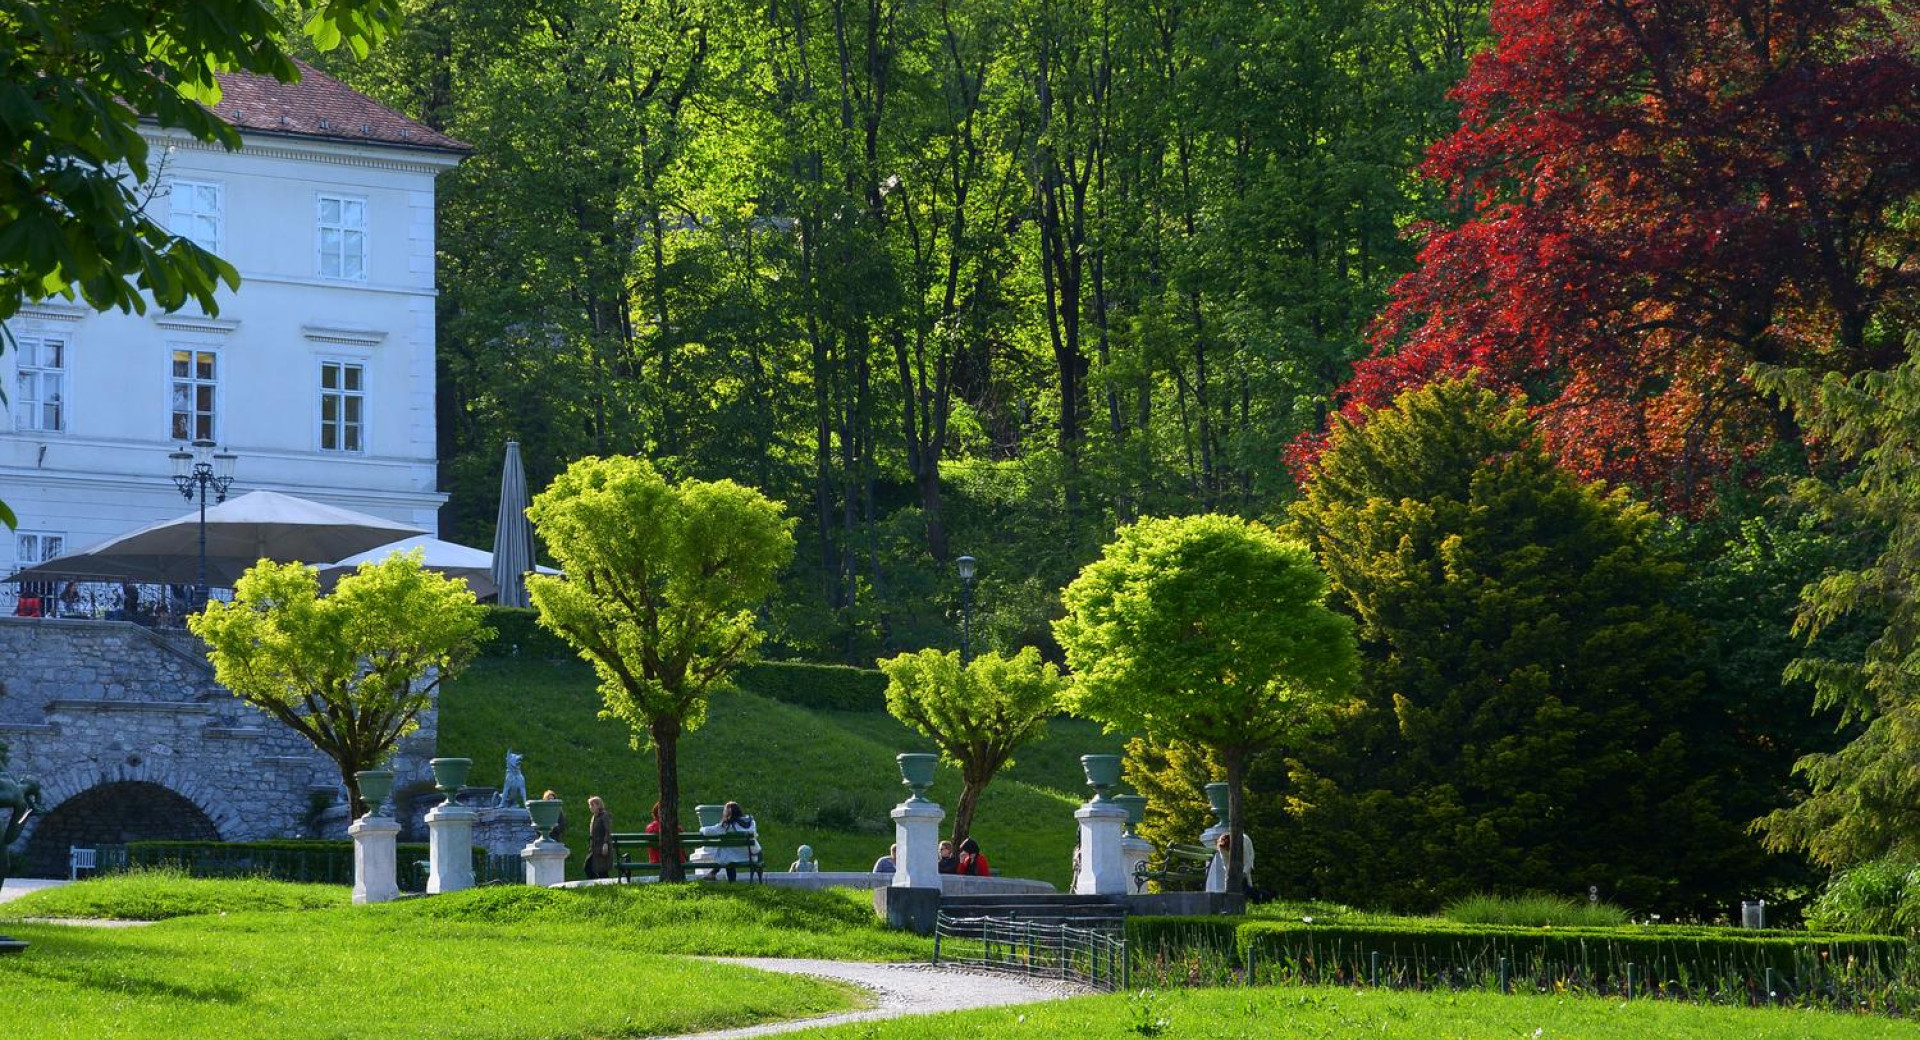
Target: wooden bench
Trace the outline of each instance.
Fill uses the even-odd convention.
[[[650,861],[648,853],[658,851],[661,845],[660,834],[642,833],[615,833],[611,835],[614,852],[614,869],[624,881],[631,881],[634,874],[660,875],[662,863]],[[745,871],[753,881],[764,882],[764,859],[754,835],[741,833],[711,836],[696,831],[679,833],[678,838],[683,855],[701,848],[715,849],[748,849],[750,858],[734,864],[737,871]],[[727,864],[693,861],[684,863],[688,871],[716,869],[723,870]]]
[[[1136,891],[1144,891],[1145,884],[1151,881],[1160,883],[1163,887],[1186,885],[1204,885],[1213,853],[1199,845],[1176,843],[1167,846],[1162,852],[1157,866],[1150,861],[1138,864],[1133,875]]]

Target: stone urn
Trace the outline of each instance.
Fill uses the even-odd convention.
[[[696,818],[700,827],[717,826],[721,821],[726,807],[722,804],[703,804],[695,806]]]
[[[900,753],[896,759],[903,783],[911,792],[908,802],[926,802],[925,793],[933,783],[938,756],[930,753]]]
[[[1230,785],[1224,782],[1213,782],[1206,785],[1205,790],[1211,809],[1215,816],[1217,827],[1227,827],[1230,808]]]
[[[447,804],[453,805],[468,776],[472,766],[472,760],[468,758],[433,758],[429,763],[435,778],[435,786],[446,798]]]
[[[1147,801],[1146,797],[1135,794],[1115,795],[1111,800],[1123,808],[1127,814],[1127,826],[1126,833],[1130,836],[1135,835],[1135,828],[1142,822]]]
[[[357,771],[354,775],[362,801],[367,805],[366,818],[380,817],[381,808],[392,793],[395,778],[392,770],[382,769]]]
[[[538,832],[540,840],[552,841],[551,831],[558,825],[564,801],[557,799],[534,799],[526,801],[525,806],[532,818],[534,826]]]
[[[1084,755],[1080,759],[1088,785],[1094,789],[1093,803],[1106,804],[1112,800],[1107,795],[1108,790],[1118,784],[1121,771],[1121,757],[1117,755]]]

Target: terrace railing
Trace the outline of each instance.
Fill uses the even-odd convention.
[[[1025,919],[1008,916],[955,916],[942,912],[936,917],[933,963],[1076,983],[1100,990],[1113,991],[1130,988],[1130,966],[1123,918]]]

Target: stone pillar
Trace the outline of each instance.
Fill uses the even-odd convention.
[[[931,801],[909,799],[892,810],[891,815],[896,823],[896,841],[898,852],[891,887],[941,888],[938,866],[939,825],[944,818],[944,809]]]
[[[464,890],[474,886],[472,860],[473,830],[476,814],[474,810],[449,802],[436,807],[427,813],[425,819],[430,831],[430,873],[426,890],[430,895]]]
[[[395,820],[369,815],[351,824],[348,830],[354,844],[354,881],[351,901],[356,905],[387,902],[398,897],[396,847],[400,826]]]
[[[528,810],[519,806],[493,808],[479,808],[476,812],[473,834],[474,844],[487,849],[490,856],[511,855],[521,851],[524,845],[539,837]]]
[[[567,846],[559,842],[543,839],[538,839],[524,846],[520,853],[524,862],[526,885],[540,887],[552,887],[565,881],[565,865],[569,852]]]
[[[1150,860],[1153,850],[1152,843],[1133,834],[1125,834],[1120,842],[1124,873],[1130,894],[1141,890],[1134,883],[1136,869],[1143,868]]]
[[[1074,814],[1079,823],[1081,858],[1080,874],[1074,880],[1073,890],[1080,894],[1107,895],[1123,895],[1129,892],[1131,886],[1122,852],[1122,840],[1127,820],[1126,809],[1112,803],[1095,801],[1082,806]]]

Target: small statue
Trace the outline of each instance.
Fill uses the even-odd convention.
[[[522,806],[528,800],[526,784],[521,765],[524,756],[517,754],[509,749],[506,754],[506,774],[502,789],[496,799],[496,807]]]
[[[797,850],[797,860],[789,867],[789,873],[811,873],[820,871],[819,864],[810,845],[801,844]]]

